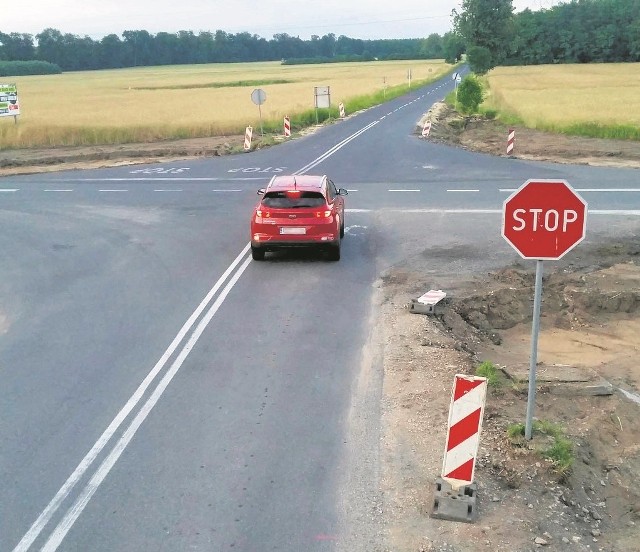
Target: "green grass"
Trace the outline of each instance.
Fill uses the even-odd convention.
[[[484,361],[476,369],[475,374],[478,376],[485,377],[489,386],[492,387],[500,387],[502,383],[502,379],[500,377],[498,368],[492,363],[488,361]]]
[[[551,422],[542,420],[538,420],[533,422],[533,438],[537,434],[545,436],[550,440],[550,444],[542,446],[536,449],[537,453],[551,462],[555,471],[559,476],[561,480],[566,480],[570,473],[574,462],[573,443],[565,435],[561,427]],[[507,434],[513,445],[520,446],[525,446],[525,424],[519,423],[511,425],[507,429]]]
[[[543,124],[539,126],[540,129],[572,136],[576,136],[592,138],[599,138],[623,140],[640,141],[640,128],[629,125],[607,125],[595,122],[586,122],[582,123],[576,123],[568,125]]]

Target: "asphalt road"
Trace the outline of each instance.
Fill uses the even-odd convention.
[[[274,550],[291,551],[376,550],[384,530],[378,511],[381,372],[375,320],[376,283],[386,268],[417,255],[433,259],[433,271],[441,274],[478,270],[514,259],[515,254],[500,236],[500,215],[504,199],[529,178],[565,179],[589,202],[588,236],[601,241],[639,233],[640,171],[527,162],[478,154],[423,141],[413,133],[420,116],[454,86],[450,78],[327,127],[312,135],[253,153],[195,161],[0,179],[0,438],[0,550],[90,551]],[[338,186],[350,189],[342,260],[335,264],[307,252],[276,254],[261,264],[249,260],[249,217],[258,189],[275,173],[328,173]]]

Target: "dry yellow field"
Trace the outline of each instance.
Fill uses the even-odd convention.
[[[251,100],[251,91],[261,87],[266,93],[266,102],[261,106],[263,122],[314,109],[314,86],[330,86],[332,106],[353,97],[376,93],[385,87],[410,86],[406,75],[410,69],[413,82],[432,80],[452,70],[452,66],[438,60],[429,60],[287,66],[276,62],[152,67],[70,73],[43,76],[5,77],[3,81],[17,83],[21,110],[17,126],[10,117],[0,118],[0,148],[25,147],[43,145],[69,145],[149,141],[165,138],[208,136],[242,132],[247,125],[260,126],[259,108]],[[218,88],[205,87],[214,83],[237,83],[241,81],[255,81],[266,83]],[[288,84],[267,84],[275,80],[287,80]],[[161,87],[190,87],[181,89],[165,89]]]
[[[490,95],[484,107],[493,107],[502,112],[516,116],[528,126],[534,128],[565,127],[572,124],[593,123],[604,125],[629,125],[640,127],[640,62],[619,64],[592,64],[501,67],[491,70],[486,77],[490,88]]]

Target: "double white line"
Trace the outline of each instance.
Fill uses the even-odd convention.
[[[52,552],[56,550],[89,501],[158,401],[180,368],[209,323],[252,260],[249,256],[242,262],[249,249],[248,243],[242,251],[216,283],[182,327],[170,345],[130,398],[37,519],[12,552],[26,552],[76,486],[92,467],[99,455],[112,439],[122,424],[143,399],[154,382],[178,349],[182,348],[120,438],[116,442],[112,449],[93,474],[72,505],[53,531],[42,549],[43,552]]]
[[[321,155],[318,158],[294,173],[295,174],[303,174],[307,172],[335,153],[350,142],[376,125],[381,121],[376,120],[343,140]]]
[[[27,552],[74,489],[87,474],[103,451],[114,437],[120,427],[144,398],[148,397],[128,426],[117,440],[106,457],[100,464],[61,520],[53,530],[42,548],[41,552],[55,552],[90,500],[115,464],[179,370],[194,346],[232,289],[252,261],[247,255],[250,245],[248,243],[212,288],[183,326],[163,355],[110,424],[16,546],[12,552]],[[375,121],[350,136],[295,173],[304,174],[379,122]],[[151,386],[181,346],[180,351],[153,390],[149,393]]]

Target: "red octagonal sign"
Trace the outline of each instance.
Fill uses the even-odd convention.
[[[585,238],[587,204],[565,180],[529,180],[504,201],[503,212],[502,235],[518,252],[524,259],[554,260],[559,259],[581,241]]]

